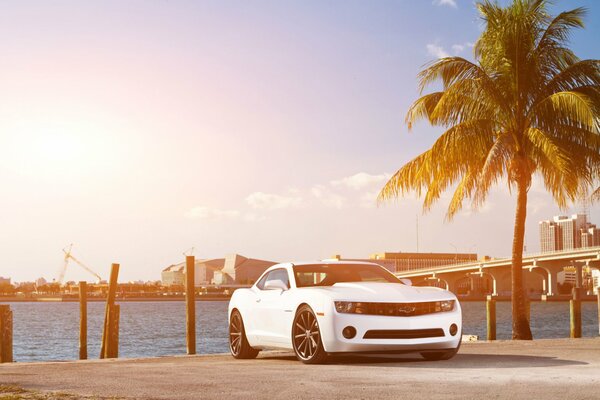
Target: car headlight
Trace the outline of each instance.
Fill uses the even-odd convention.
[[[454,308],[455,301],[453,300],[447,300],[445,301],[441,301],[436,304],[437,306],[439,303],[439,311],[441,312],[452,311]]]
[[[425,315],[432,313],[453,311],[455,307],[455,300],[414,303],[369,303],[361,302],[339,301],[334,301],[336,312],[341,313],[361,314],[384,315],[407,316]]]
[[[342,313],[354,313],[356,312],[356,308],[358,303],[354,302],[340,301],[335,301],[335,307],[337,312]]]

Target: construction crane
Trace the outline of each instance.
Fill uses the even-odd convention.
[[[80,261],[72,255],[71,251],[72,251],[73,244],[69,245],[62,250],[65,254],[64,259],[64,263],[59,276],[58,283],[62,285],[64,278],[69,261],[71,260],[90,273],[96,277],[99,284],[102,279],[99,275]]]

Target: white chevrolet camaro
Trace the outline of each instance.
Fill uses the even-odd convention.
[[[401,353],[418,352],[427,360],[449,359],[457,353],[461,343],[462,326],[461,309],[456,296],[448,291],[433,287],[412,287],[409,281],[403,281],[379,265],[365,262],[323,261],[314,263],[286,263],[271,266],[252,287],[235,290],[229,304],[229,335],[230,351],[235,358],[255,358],[261,349],[292,349],[300,361],[311,364],[324,362],[329,354],[344,353]]]

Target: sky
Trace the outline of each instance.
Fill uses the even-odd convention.
[[[184,260],[183,253],[194,246],[196,258],[216,258],[232,253],[272,261],[313,260],[339,255],[364,259],[374,252],[394,251],[421,252],[474,252],[501,258],[510,254],[515,200],[503,184],[496,188],[483,208],[475,211],[468,207],[452,221],[444,220],[449,194],[425,215],[415,195],[380,205],[374,199],[387,178],[409,160],[426,150],[443,131],[421,123],[409,133],[403,119],[409,106],[418,96],[416,76],[423,64],[448,55],[472,56],[472,47],[483,27],[471,0],[325,1],[37,1],[3,0],[0,9],[0,274],[16,281],[57,278],[63,261],[61,249],[73,242],[73,255],[106,279],[112,261],[121,264],[120,280],[159,280],[161,269]],[[539,252],[538,221],[581,210],[579,205],[560,211],[537,181],[530,191],[525,251]],[[587,29],[573,35],[572,46],[580,58],[600,58],[600,5],[593,1],[558,1],[552,11],[588,5]],[[66,280],[94,279],[82,269],[70,264]],[[591,206],[591,220],[600,223],[600,208]]]

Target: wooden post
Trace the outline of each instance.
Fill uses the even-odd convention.
[[[109,309],[108,322],[108,336],[107,340],[105,358],[118,358],[119,340],[119,329],[120,309],[120,305],[111,305]]]
[[[80,321],[79,344],[79,359],[84,360],[88,358],[87,349],[87,283],[84,281],[80,281],[79,284],[80,313]]]
[[[196,334],[195,311],[195,287],[194,283],[195,261],[195,256],[186,256],[186,332],[187,354],[190,355],[196,354]]]
[[[570,338],[581,338],[582,321],[581,318],[581,307],[580,292],[579,288],[574,288],[572,292],[573,294],[573,298],[570,302]]]
[[[598,316],[599,334],[600,336],[600,285],[597,289],[597,300]]]
[[[9,305],[0,305],[0,363],[8,363],[13,362],[13,350],[12,346],[13,342],[13,315]]]
[[[487,317],[487,341],[496,340],[496,301],[491,298],[489,295],[486,303]]]
[[[109,330],[109,313],[110,309],[114,304],[116,296],[117,284],[119,269],[119,264],[113,263],[111,267],[111,271],[108,290],[103,329],[102,342],[101,347],[100,358],[106,358],[106,351],[108,339],[110,334]]]

